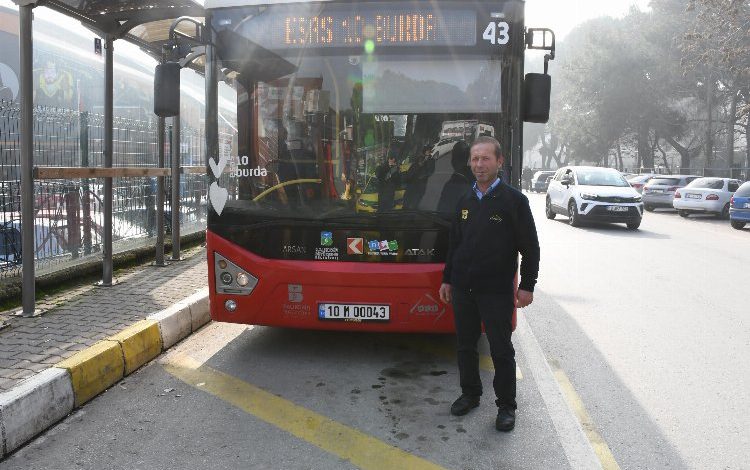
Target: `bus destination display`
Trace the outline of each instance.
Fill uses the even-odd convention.
[[[243,33],[249,38],[270,49],[356,47],[362,47],[369,39],[375,47],[390,46],[475,46],[477,41],[476,10],[443,10],[439,16],[430,9],[423,11],[373,7],[359,9],[354,13],[350,7],[345,11],[325,11],[317,14],[308,14],[287,9],[256,17],[242,25],[247,27]]]

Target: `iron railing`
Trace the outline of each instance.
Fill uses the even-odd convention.
[[[95,179],[39,180],[34,181],[35,255],[37,272],[61,269],[87,256],[99,254],[103,241],[103,181]],[[104,120],[102,115],[36,106],[34,114],[34,166],[101,167],[103,163]],[[21,244],[20,153],[19,122],[20,112],[16,104],[0,102],[0,278],[20,276],[23,251]],[[115,252],[156,235],[156,178],[115,178],[113,185],[113,239]],[[145,121],[115,117],[113,129],[113,166],[132,166],[157,167],[158,135],[156,119]],[[182,174],[180,178],[180,228],[182,235],[205,228],[207,209],[205,174]],[[200,166],[202,161],[203,130],[181,127],[181,166]],[[165,230],[171,232],[171,176],[165,180]],[[224,151],[230,151],[234,131],[228,127],[220,132],[220,138],[228,144],[219,147]],[[171,164],[170,135],[166,135],[166,168]],[[165,133],[172,134],[168,126]]]

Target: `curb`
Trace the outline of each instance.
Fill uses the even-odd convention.
[[[208,288],[204,288],[164,310],[158,312],[114,335],[29,378],[7,392],[0,393],[0,460],[65,417],[74,410],[101,393],[210,321],[208,298]]]

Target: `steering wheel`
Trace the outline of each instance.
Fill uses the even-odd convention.
[[[292,185],[298,184],[313,183],[319,184],[323,181],[320,179],[296,179],[294,180],[290,180],[273,186],[265,190],[253,199],[254,203],[255,202],[259,201],[269,194],[287,186]]]

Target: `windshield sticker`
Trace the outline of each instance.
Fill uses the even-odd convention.
[[[213,182],[209,189],[209,196],[212,206],[218,215],[221,215],[224,207],[228,199],[228,191],[224,188],[218,186],[217,182]]]
[[[405,251],[405,255],[410,256],[434,256],[435,254],[435,249],[408,249],[406,250]]]
[[[321,240],[320,244],[325,247],[328,247],[333,245],[333,237],[332,232],[328,231],[322,231],[321,234]]]
[[[347,255],[362,255],[364,252],[364,238],[347,238]]]
[[[369,250],[367,254],[373,256],[396,256],[398,253],[398,242],[395,240],[382,240],[380,241],[376,240],[372,240],[368,242],[368,246]]]
[[[232,158],[229,164],[229,174],[230,178],[251,177],[264,177],[268,176],[268,170],[265,168],[259,165],[254,168],[250,168],[250,161],[248,156],[239,156],[241,157]]]
[[[339,253],[338,248],[322,248],[320,247],[315,249],[315,260],[328,260],[335,261],[339,259]]]
[[[286,255],[306,255],[307,251],[305,246],[293,245],[282,245],[282,253]]]

